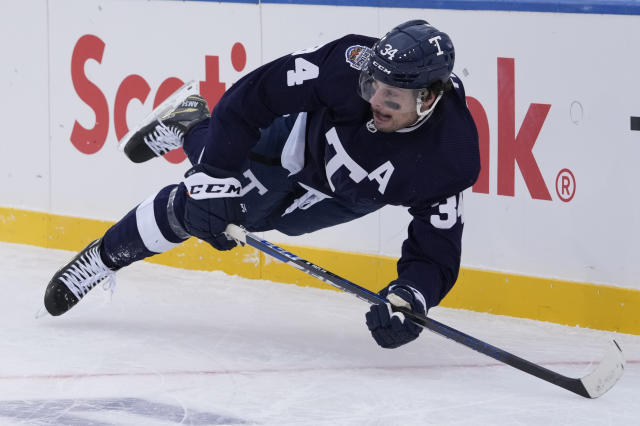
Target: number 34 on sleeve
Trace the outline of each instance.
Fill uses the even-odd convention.
[[[303,58],[296,58],[294,63],[296,69],[287,71],[287,86],[301,85],[307,80],[314,79],[319,76],[319,68],[314,64],[310,62]]]

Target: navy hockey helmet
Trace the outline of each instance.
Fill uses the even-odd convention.
[[[366,68],[367,72],[377,80],[391,86],[412,89],[423,89],[438,81],[446,82],[449,78],[454,66],[455,52],[453,44],[449,36],[445,33],[440,31],[424,20],[411,20],[395,27],[373,46],[372,53]]]

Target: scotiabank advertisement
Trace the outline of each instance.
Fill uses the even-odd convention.
[[[640,105],[639,58],[629,52],[634,40],[640,40],[638,17],[627,16],[478,11],[463,11],[205,2],[88,1],[63,1],[49,2],[48,32],[41,35],[48,42],[49,170],[44,173],[50,184],[48,211],[58,214],[115,221],[160,187],[180,181],[189,164],[180,151],[144,164],[131,164],[117,148],[119,138],[184,82],[199,80],[201,93],[212,107],[228,87],[258,65],[289,52],[320,44],[351,32],[380,36],[397,24],[410,19],[425,19],[450,35],[456,47],[456,73],[465,84],[468,104],[478,127],[483,168],[478,182],[464,196],[465,231],[462,266],[640,289],[640,203],[634,193],[640,174],[635,161],[640,157]],[[386,208],[355,222],[312,234],[302,239],[267,233],[274,241],[397,257],[410,217],[402,208]]]
[[[192,2],[111,2],[62,1],[51,4],[51,93],[52,169],[53,213],[116,220],[153,192],[169,184],[180,181],[189,164],[181,150],[174,152],[164,158],[139,166],[131,164],[117,148],[118,142],[132,126],[184,83],[191,80],[200,81],[200,91],[211,105],[215,105],[226,89],[249,70],[260,65],[258,9],[247,4],[215,4]]]

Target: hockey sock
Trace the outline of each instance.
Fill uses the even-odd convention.
[[[207,138],[206,139],[210,120],[206,119],[194,126],[186,135],[183,144],[183,149],[192,165],[198,164],[201,162]]]
[[[184,230],[183,220],[184,212],[184,187],[180,185],[169,185],[150,197],[128,213],[105,233],[102,243],[100,253],[105,264],[112,269],[118,269],[137,261],[169,250],[189,238],[189,234]]]

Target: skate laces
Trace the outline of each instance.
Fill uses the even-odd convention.
[[[184,132],[176,126],[166,126],[163,122],[158,119],[158,124],[152,132],[144,137],[144,141],[151,150],[157,156],[161,156],[174,149],[178,148],[182,145]]]
[[[60,281],[64,283],[74,295],[79,300],[101,281],[106,279],[102,286],[104,290],[111,290],[112,295],[115,288],[115,271],[111,270],[105,265],[100,257],[99,250],[99,246],[91,248],[77,259],[60,277]]]

